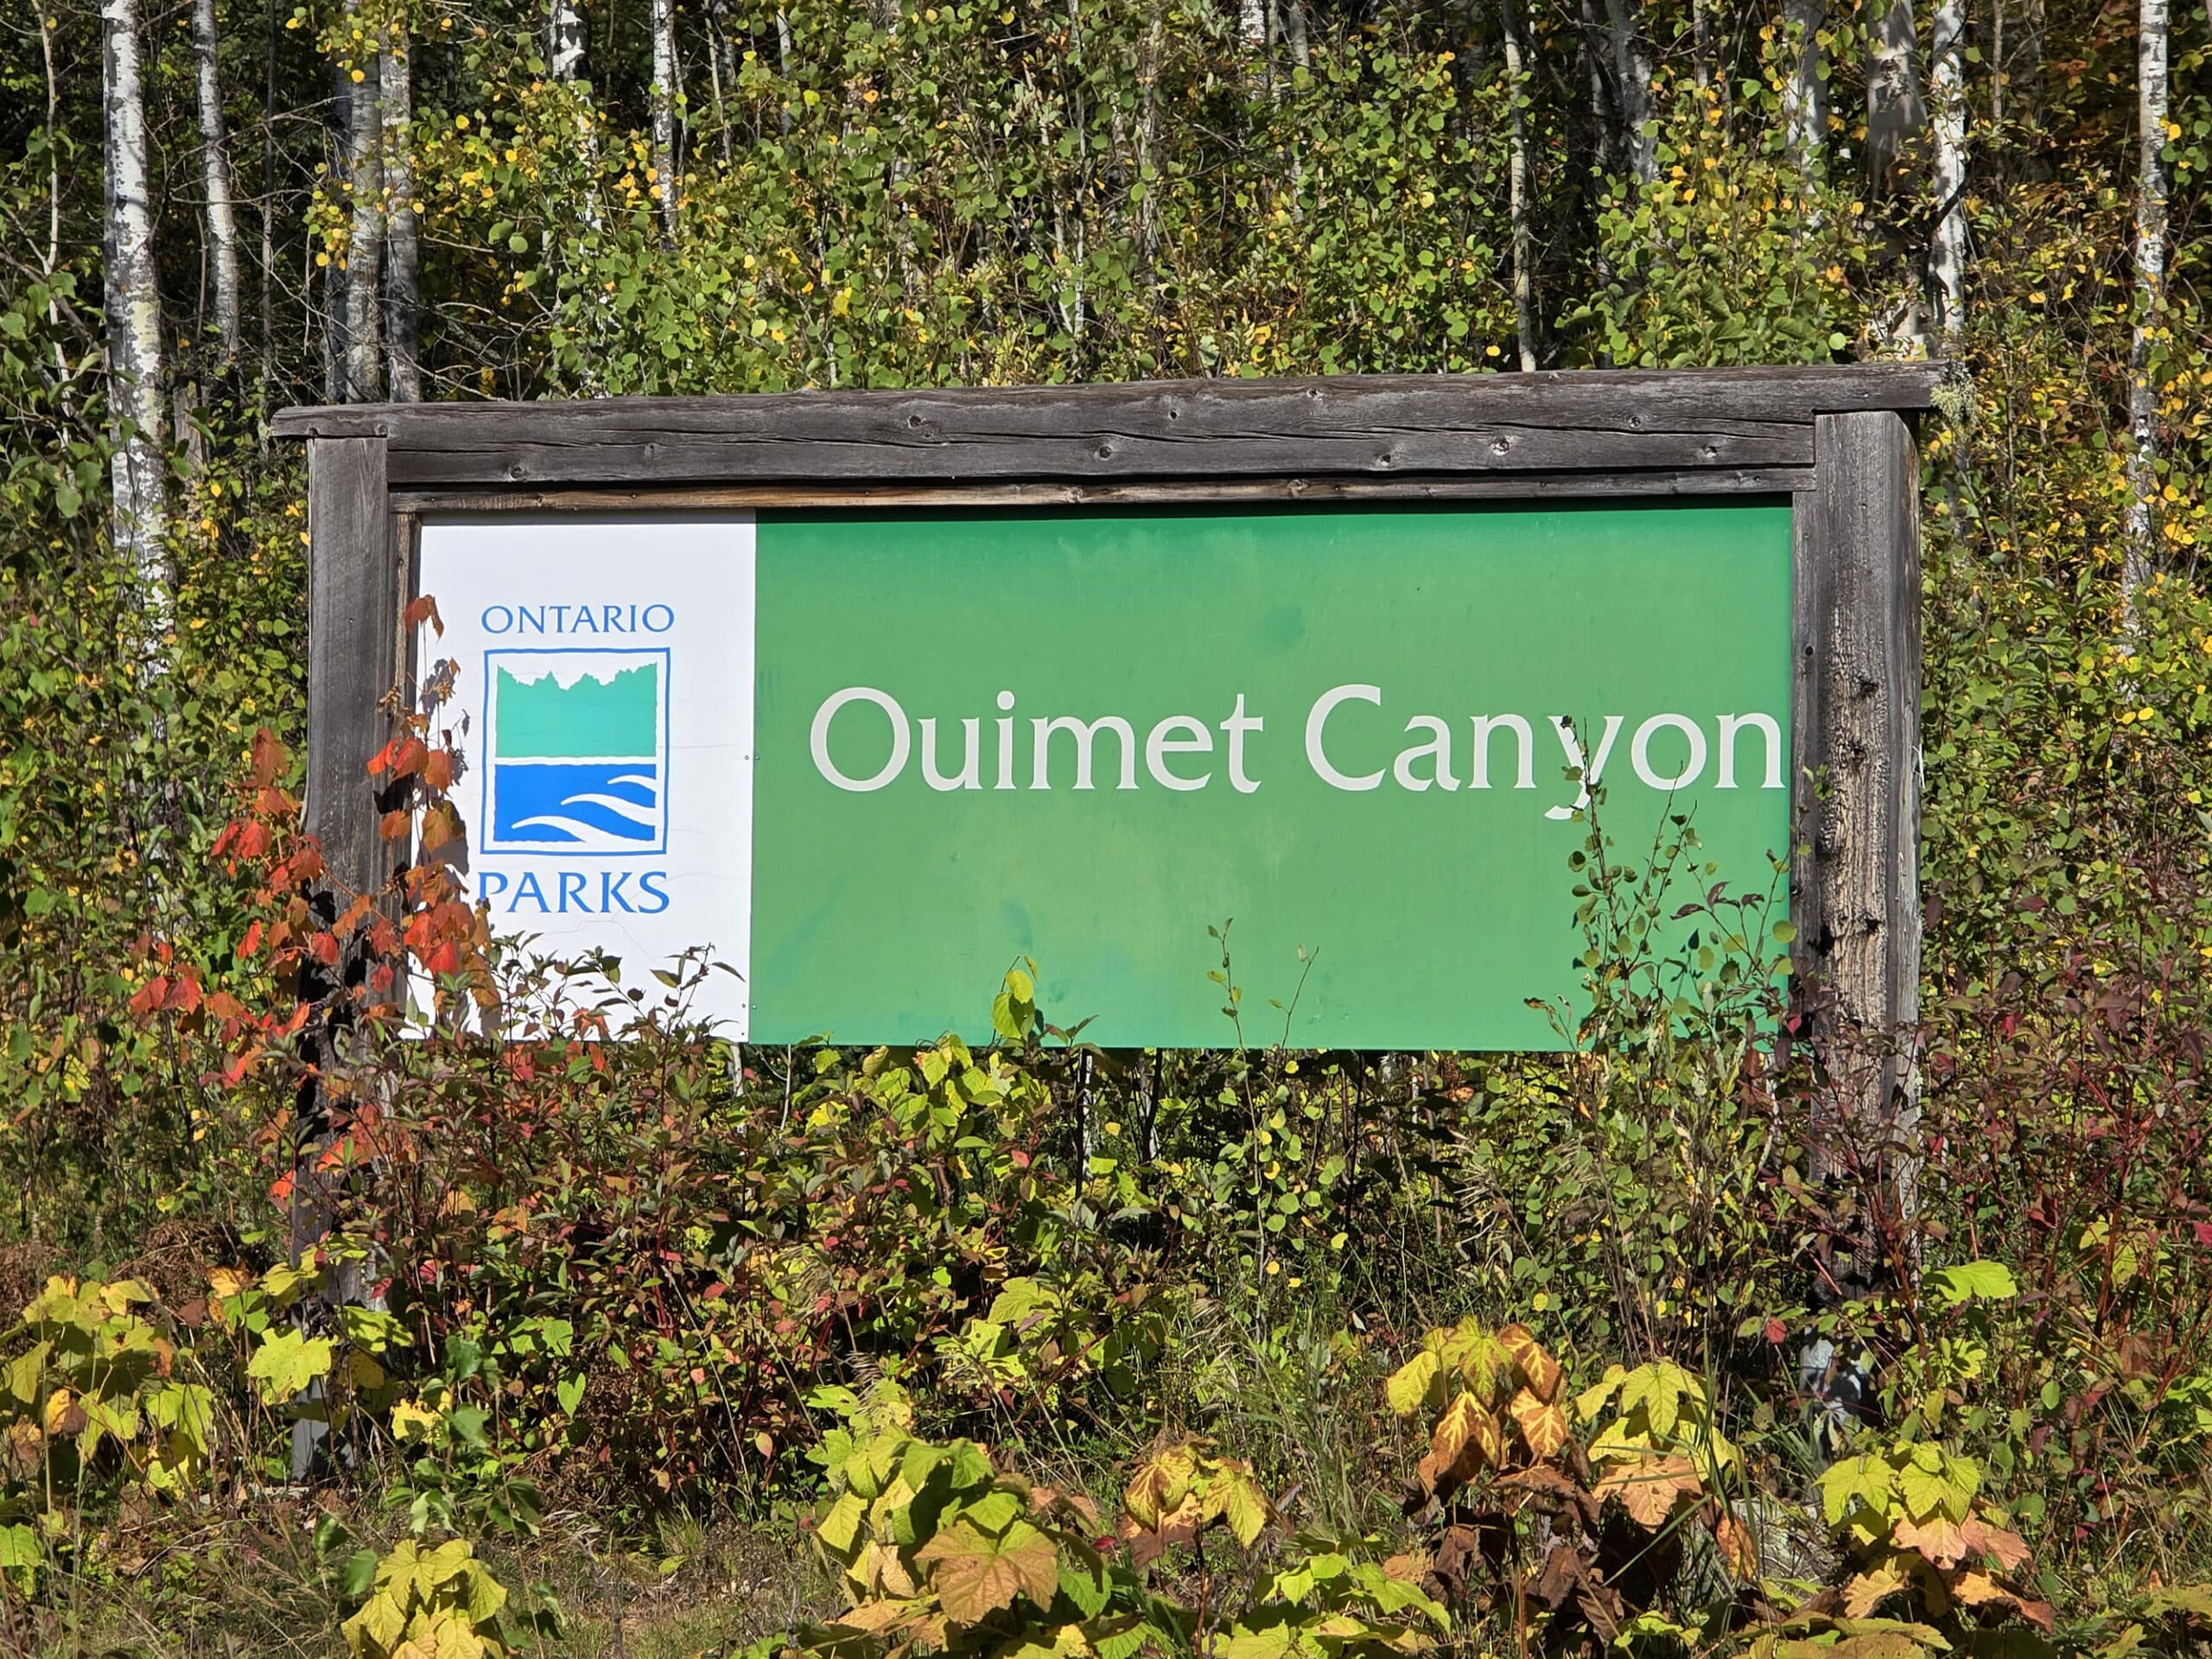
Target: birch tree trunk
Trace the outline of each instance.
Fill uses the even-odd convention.
[[[234,363],[241,346],[240,269],[233,175],[229,155],[218,67],[218,35],[214,0],[194,0],[193,13],[194,51],[209,251],[214,291],[214,312],[224,369]]]
[[[680,207],[678,137],[677,108],[680,92],[676,46],[674,0],[652,0],[653,81],[651,92],[651,117],[653,156],[665,236],[672,244],[677,234]]]
[[[118,443],[111,467],[114,539],[130,560],[141,583],[142,597],[159,623],[166,616],[168,588],[163,456],[162,335],[149,190],[149,156],[138,0],[102,0],[105,188],[105,306],[108,333],[110,397]]]
[[[2129,378],[2130,448],[2127,470],[2131,497],[2126,518],[2122,580],[2122,605],[2131,617],[2155,566],[2156,508],[2160,442],[2157,381],[2151,359],[2164,308],[2168,185],[2162,153],[2167,142],[2171,29],[2169,0],[2139,0],[2139,179],[2133,248],[2133,315]]]
[[[371,401],[378,396],[381,380],[379,281],[384,224],[384,181],[381,155],[381,103],[378,79],[382,54],[373,35],[365,44],[357,42],[354,66],[345,72],[351,85],[348,114],[348,173],[353,203],[345,271],[345,372],[346,401]]]
[[[1656,177],[1656,146],[1647,129],[1651,119],[1651,86],[1653,66],[1649,50],[1637,23],[1640,0],[1606,0],[1608,60],[1616,130],[1614,142],[1618,168],[1643,183]]]
[[[381,122],[382,200],[385,219],[385,268],[384,304],[389,368],[389,397],[398,403],[421,400],[420,344],[419,245],[411,159],[411,35],[405,7],[396,8],[379,60]]]
[[[581,77],[585,52],[586,21],[575,0],[550,0],[547,13],[546,35],[546,59],[550,78],[558,82],[572,82]]]
[[[1799,172],[1808,180],[1816,175],[1827,139],[1828,107],[1819,33],[1826,22],[1823,0],[1784,0],[1784,24],[1795,36],[1795,50],[1783,98],[1788,148]]]
[[[1510,138],[1510,211],[1513,254],[1513,284],[1519,366],[1522,372],[1534,372],[1536,364],[1531,240],[1529,224],[1529,170],[1526,130],[1526,85],[1518,23],[1511,0],[1502,0],[1501,11],[1504,52],[1511,105]]]
[[[1938,0],[1932,22],[1930,96],[1935,152],[1934,181],[1939,212],[1930,256],[1930,274],[1937,322],[1948,350],[1955,356],[1961,346],[1966,313],[1965,285],[1968,253],[1965,198],[1967,179],[1964,70],[1965,0]]]
[[[1926,112],[1915,57],[1916,26],[1911,0],[1877,0],[1869,40],[1866,149],[1870,185],[1878,194],[1896,167],[1904,142],[1925,124]]]

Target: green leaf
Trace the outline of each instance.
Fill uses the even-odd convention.
[[[859,1526],[867,1515],[867,1501],[855,1492],[848,1491],[837,1499],[823,1518],[817,1528],[817,1535],[827,1547],[841,1554],[848,1554],[853,1549]]]
[[[41,1341],[10,1364],[8,1374],[9,1392],[16,1399],[26,1404],[35,1404],[38,1401],[45,1362],[53,1347],[51,1341]]]
[[[1864,1454],[1834,1464],[1820,1477],[1825,1517],[1831,1527],[1842,1524],[1856,1503],[1862,1503],[1886,1522],[1893,1502],[1895,1471],[1886,1460]]]
[[[294,1399],[313,1382],[330,1373],[334,1346],[327,1338],[308,1338],[297,1329],[287,1329],[267,1338],[248,1362],[247,1373],[264,1404],[277,1406]]]
[[[1240,1474],[1226,1477],[1229,1485],[1224,1512],[1230,1529],[1240,1544],[1249,1548],[1266,1527],[1270,1517],[1270,1507],[1265,1496],[1252,1478]]]
[[[571,1415],[575,1414],[585,1392],[587,1378],[582,1374],[574,1374],[558,1380],[556,1388],[556,1399],[563,1411]]]
[[[2014,1300],[2018,1294],[2017,1283],[2008,1268],[2001,1262],[1980,1260],[1941,1268],[1928,1277],[1928,1283],[1946,1306],[1955,1307],[1975,1300],[1997,1301]]]

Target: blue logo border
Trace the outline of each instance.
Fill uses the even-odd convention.
[[[671,813],[672,730],[671,652],[669,647],[617,646],[565,646],[562,647],[492,647],[484,652],[484,714],[486,754],[480,768],[480,817],[484,844],[474,850],[485,858],[580,858],[612,859],[663,856],[666,854]],[[534,844],[529,847],[493,845],[490,793],[495,760],[490,752],[495,741],[491,721],[494,658],[548,656],[656,657],[661,660],[661,795],[659,835],[655,846],[620,849],[581,849]]]

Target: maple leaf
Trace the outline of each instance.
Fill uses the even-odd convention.
[[[992,1612],[1011,1605],[1017,1593],[1025,1593],[1041,1608],[1049,1605],[1058,1582],[1058,1558],[1049,1537],[1026,1522],[1016,1521],[999,1539],[990,1538],[961,1521],[938,1533],[915,1554],[916,1562],[931,1567],[929,1582],[946,1618],[957,1624],[976,1624]]]
[[[1761,1576],[1761,1556],[1757,1542],[1750,1531],[1733,1514],[1723,1513],[1713,1527],[1715,1541],[1723,1558],[1738,1578],[1746,1583],[1756,1583]]]
[[[1562,1370],[1524,1325],[1513,1323],[1499,1332],[1498,1339],[1515,1360],[1530,1392],[1543,1402],[1556,1402],[1565,1376]]]
[[[245,1376],[257,1384],[263,1405],[281,1405],[321,1376],[329,1376],[329,1357],[333,1352],[327,1335],[309,1338],[296,1330],[285,1330],[265,1338],[245,1364]]]
[[[1978,1610],[1987,1609],[1999,1612],[2017,1614],[2046,1631],[2052,1630],[2056,1614],[2049,1604],[2014,1590],[1986,1573],[1968,1570],[1948,1586],[1953,1599],[1961,1604]]]
[[[1908,1581],[1903,1574],[1891,1567],[1885,1566],[1853,1576],[1842,1589],[1845,1616],[1853,1618],[1865,1618],[1884,1601],[1908,1588]]]
[[[1598,1484],[1595,1490],[1600,1497],[1616,1497],[1635,1522],[1654,1531],[1669,1519],[1679,1497],[1700,1496],[1704,1489],[1691,1464],[1680,1455],[1643,1459],[1637,1462],[1614,1466]]]
[[[1441,1362],[1435,1351],[1423,1351],[1394,1373],[1385,1383],[1386,1402],[1395,1414],[1402,1417],[1413,1415],[1428,1396],[1431,1386],[1441,1372]]]
[[[1417,1472],[1425,1491],[1433,1493],[1463,1484],[1479,1469],[1485,1452],[1498,1438],[1496,1424],[1471,1393],[1462,1390],[1440,1417],[1433,1433],[1431,1450],[1421,1461]]]
[[[1926,1521],[1918,1522],[1902,1517],[1893,1526],[1891,1537],[1899,1548],[1915,1550],[1941,1568],[1955,1567],[1969,1551],[1963,1529],[1939,1511]]]
[[[1524,1389],[1516,1395],[1509,1408],[1532,1454],[1539,1459],[1551,1458],[1565,1446],[1569,1435],[1569,1423],[1565,1408],[1530,1389]],[[1554,1376],[1552,1385],[1555,1391],[1558,1379]]]

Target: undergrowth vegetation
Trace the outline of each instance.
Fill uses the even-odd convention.
[[[1973,19],[1970,305],[1940,411],[1923,423],[1926,957],[1915,1116],[1883,1137],[1844,1133],[1780,965],[1790,937],[1773,892],[1715,892],[1690,823],[1593,820],[1557,892],[1589,937],[1560,1056],[1286,1052],[1249,1016],[1230,918],[1192,916],[1222,938],[1223,1047],[1198,1053],[1097,1050],[1023,962],[973,994],[976,1032],[893,1049],[737,1047],[690,1014],[711,960],[672,961],[652,1000],[493,936],[461,888],[435,683],[394,689],[405,726],[369,778],[428,856],[388,893],[331,894],[298,823],[305,587],[299,462],[267,440],[269,410],[321,397],[351,233],[342,142],[321,111],[367,10],[412,29],[427,381],[446,397],[1488,368],[1517,362],[1516,203],[1531,290],[1527,347],[1546,366],[1797,362],[1897,353],[1936,200],[1917,149],[1885,181],[1861,176],[1866,16],[1830,8],[1828,161],[1792,157],[1783,9],[1649,5],[1651,176],[1606,163],[1585,133],[1595,10],[1315,3],[1296,67],[1214,6],[707,5],[723,46],[710,123],[695,63],[681,228],[665,232],[645,158],[643,8],[594,7],[593,84],[541,73],[536,5],[301,6],[260,40],[224,0],[228,84],[265,84],[259,362],[185,341],[162,606],[109,538],[93,9],[0,34],[0,1652],[45,1655],[652,1656],[652,1659],[1382,1659],[1385,1655],[1891,1659],[2203,1655],[2212,1629],[2212,1160],[2203,1082],[2212,1009],[2212,608],[2198,565],[2212,456],[2212,354],[2201,305],[2208,13],[2174,14],[2170,284],[2138,347],[2126,264],[2137,130],[2128,9],[2055,0]],[[2126,586],[2130,365],[2156,404],[2154,549]],[[150,78],[167,179],[198,176],[181,60],[156,42]],[[163,283],[181,334],[197,234],[165,221]],[[991,617],[929,618],[915,648],[988,650]],[[399,1003],[427,979],[440,1005],[429,1035],[397,1038]]]

